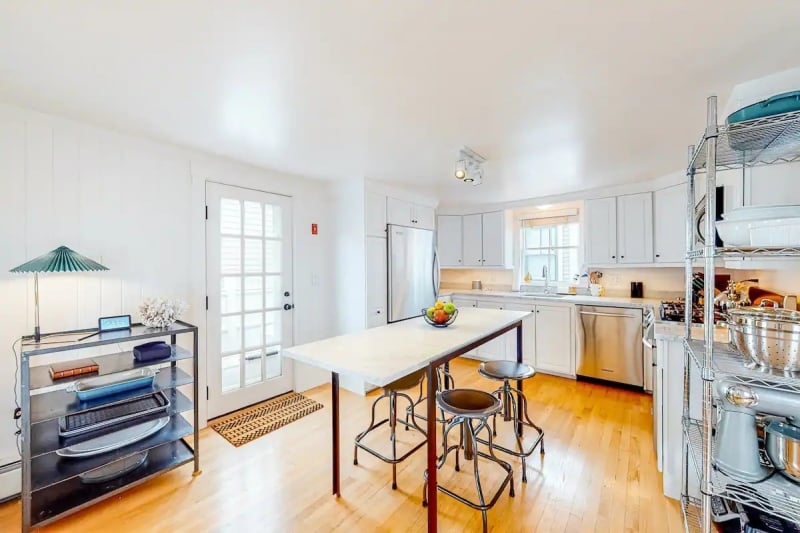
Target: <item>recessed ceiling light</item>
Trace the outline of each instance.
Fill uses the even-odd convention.
[[[465,177],[464,182],[469,183],[475,182],[473,178],[466,178]]]

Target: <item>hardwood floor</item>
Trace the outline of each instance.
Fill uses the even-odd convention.
[[[118,532],[293,531],[425,531],[426,515],[421,500],[424,448],[398,466],[398,491],[391,490],[391,467],[364,452],[359,453],[359,466],[352,465],[352,438],[368,424],[372,396],[365,398],[342,391],[342,499],[330,496],[330,411],[326,408],[237,449],[209,428],[201,435],[201,475],[192,479],[190,464],[49,526],[42,531]],[[521,484],[519,460],[513,460],[517,497],[509,499],[507,491],[489,513],[489,528],[496,532],[550,531],[675,532],[684,530],[679,505],[663,496],[652,443],[651,399],[648,395],[539,374],[525,384],[532,419],[545,429],[546,455],[541,459],[537,452],[528,463],[528,484]],[[440,493],[439,531],[481,531],[481,514]],[[477,362],[462,359],[452,362],[457,386],[493,390],[498,385],[476,375]],[[454,472],[452,458],[440,472],[440,483],[468,495],[474,493],[471,469]],[[0,532],[20,529],[19,501],[0,505]],[[492,491],[503,475],[499,468],[482,464],[482,477]],[[305,394],[329,406],[330,387],[324,386]],[[388,451],[387,430],[365,440]],[[420,434],[400,430],[400,441],[413,444]],[[509,436],[510,424],[497,423],[500,437]]]

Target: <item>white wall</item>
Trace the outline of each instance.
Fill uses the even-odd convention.
[[[205,388],[205,180],[210,180],[292,196],[294,219],[294,300],[297,310],[294,343],[308,342],[335,333],[330,320],[332,261],[330,194],[329,184],[255,168],[195,151],[129,136],[41,113],[0,105],[0,295],[0,344],[7,354],[0,363],[0,465],[17,459],[12,416],[14,407],[12,390],[14,365],[10,350],[13,340],[33,330],[33,303],[32,278],[7,272],[10,268],[63,244],[110,267],[106,273],[44,275],[40,281],[42,331],[95,327],[98,315],[137,314],[137,306],[144,297],[155,295],[181,297],[191,304],[186,319],[200,326],[200,386]],[[299,367],[295,372],[295,389],[302,390],[325,380],[327,375]],[[311,236],[310,223],[319,223],[319,236]],[[205,405],[201,403],[201,420],[205,420]]]

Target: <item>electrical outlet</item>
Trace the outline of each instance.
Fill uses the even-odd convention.
[[[609,281],[611,286],[618,286],[620,283],[620,277],[617,275],[611,275]]]
[[[313,273],[311,277],[311,285],[315,287],[319,286],[319,275],[315,273]]]

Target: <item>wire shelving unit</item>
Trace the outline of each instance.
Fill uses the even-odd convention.
[[[715,246],[716,222],[713,216],[706,216],[704,233],[708,238],[704,245],[698,247],[694,223],[696,180],[698,175],[705,174],[705,213],[716,213],[716,171],[800,161],[800,111],[732,124],[717,125],[717,97],[708,97],[706,129],[697,144],[689,147],[687,174],[687,212],[685,273],[686,293],[683,429],[683,492],[681,503],[686,531],[712,532],[711,497],[719,496],[759,509],[793,522],[800,522],[800,487],[777,475],[758,483],[749,483],[733,480],[713,467],[715,412],[713,393],[714,380],[720,379],[800,394],[800,377],[773,370],[764,370],[743,365],[743,357],[726,345],[714,342],[714,299],[715,261],[720,258],[800,257],[800,248],[790,247],[763,248]],[[691,340],[693,268],[698,260],[702,264],[704,279],[704,340]],[[690,381],[693,372],[698,372],[702,380],[702,420],[691,419],[689,408],[691,397]],[[697,476],[700,482],[700,499],[689,496],[689,476]]]
[[[129,330],[104,332],[82,339],[97,330],[75,330],[50,334],[38,344],[30,337],[23,337],[21,357],[21,374],[22,528],[23,532],[43,526],[182,465],[193,462],[195,475],[200,474],[198,392],[198,327],[179,321],[167,328],[151,328],[134,323]],[[160,367],[152,387],[138,388],[94,400],[81,401],[68,385],[87,376],[83,375],[54,380],[50,376],[47,363],[41,363],[43,356],[58,355],[75,359],[74,353],[85,349],[139,342],[156,338],[167,338],[172,352],[167,358],[144,362],[137,362],[130,350],[90,357],[99,365],[99,376],[145,367]],[[170,401],[167,411],[75,436],[65,437],[59,435],[59,418],[82,413],[119,402],[147,397],[155,392],[162,394]],[[64,449],[137,423],[169,415],[169,422],[156,433],[113,451],[79,459],[59,457],[59,452]],[[84,476],[112,464],[119,465],[145,452],[147,456],[143,463],[123,475],[85,483]],[[191,336],[192,349],[182,348],[177,341],[178,335]],[[180,361],[191,365],[191,376],[178,365]],[[179,391],[183,387],[191,387],[191,398]]]

